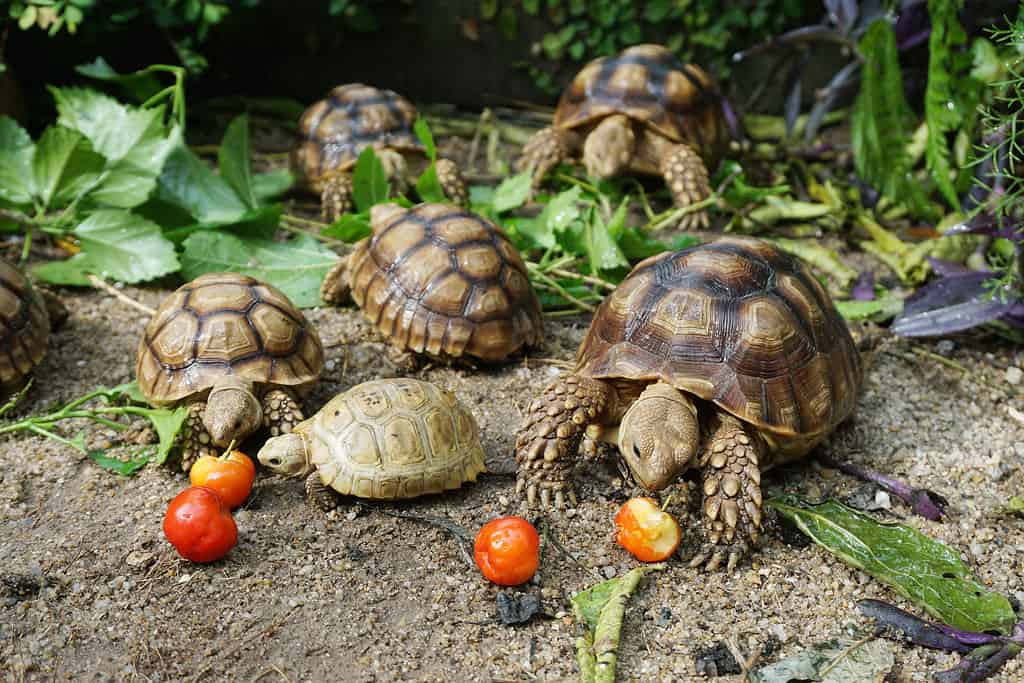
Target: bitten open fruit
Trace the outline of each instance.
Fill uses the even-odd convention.
[[[655,500],[647,497],[629,499],[619,510],[615,516],[616,540],[619,544],[639,560],[645,562],[656,562],[664,560],[672,555],[678,546],[681,538],[680,528],[674,517],[661,509]]]
[[[539,565],[539,535],[531,523],[521,517],[511,516],[493,520],[482,527],[475,538],[474,551],[475,561],[485,578],[499,585],[510,586],[520,585],[533,577]]]

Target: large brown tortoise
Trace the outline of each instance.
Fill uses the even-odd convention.
[[[543,506],[575,499],[569,476],[582,440],[586,452],[594,453],[598,440],[617,443],[622,460],[638,484],[653,491],[665,488],[691,467],[701,470],[706,543],[691,563],[716,568],[726,559],[731,570],[758,536],[762,520],[761,470],[804,455],[852,413],[863,375],[862,362],[848,328],[825,291],[802,262],[764,241],[732,237],[680,251],[654,256],[640,263],[599,308],[577,354],[575,370],[547,387],[531,406],[517,437],[518,490],[532,506],[539,494]]]
[[[471,358],[487,362],[500,362],[542,341],[541,307],[520,254],[500,229],[477,214],[447,204],[427,203],[407,209],[395,204],[378,204],[371,209],[372,235],[357,244],[354,250],[327,274],[320,290],[324,301],[342,303],[352,298],[382,335],[389,339],[395,353],[405,364],[415,360],[409,352],[446,360]]]
[[[318,379],[324,363],[323,348],[317,331],[279,289],[248,276],[230,272],[204,274],[179,288],[162,302],[145,329],[137,351],[136,376],[143,395],[154,406],[188,405],[187,432],[183,445],[182,467],[186,472],[197,458],[244,439],[263,426],[273,435],[287,433],[304,418],[296,398],[308,391]]]
[[[335,87],[324,100],[320,100],[306,109],[299,122],[300,142],[291,154],[291,165],[305,184],[321,194],[322,210],[325,219],[334,220],[353,209],[353,184],[352,171],[361,152],[368,147],[373,147],[395,191],[400,193],[426,168],[428,161],[424,148],[413,132],[417,112],[411,102],[392,91],[356,83]],[[468,199],[467,186],[457,166],[450,159],[438,158],[435,167],[439,183],[446,196],[456,204],[465,204]]]
[[[711,78],[696,65],[682,64],[669,50],[656,44],[635,45],[614,56],[598,58],[585,65],[562,94],[551,125],[535,134],[526,144],[517,166],[521,170],[534,167],[534,187],[559,163],[582,154],[583,163],[590,177],[604,179],[628,172],[663,176],[678,207],[686,207],[710,196],[708,170],[716,168],[730,141],[722,106],[722,98]],[[704,210],[683,215],[679,227],[707,226],[709,220]]]

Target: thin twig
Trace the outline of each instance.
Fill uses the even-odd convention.
[[[600,278],[558,268],[549,268],[545,271],[559,277],[579,279],[589,284],[611,291],[616,290],[616,285]]]
[[[294,225],[289,225],[287,221],[294,221],[296,217],[284,216],[284,220],[280,223],[280,227],[285,230],[294,234],[305,235],[309,236],[330,246],[337,247],[349,247],[348,243],[341,240],[310,231]]]
[[[104,291],[124,303],[149,316],[155,315],[156,310],[135,300],[118,290],[96,275],[90,274],[88,278],[91,284],[95,287]]]
[[[875,638],[874,634],[869,634],[851,644],[836,656],[825,668],[818,672],[818,677],[823,680],[829,672],[842,660],[851,653],[854,649]]]

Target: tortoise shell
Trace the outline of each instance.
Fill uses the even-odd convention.
[[[703,152],[718,151],[729,141],[718,88],[708,74],[695,65],[681,63],[672,52],[659,45],[645,44],[628,48],[617,55],[595,59],[582,68],[560,98],[554,117],[554,125],[563,128],[585,127],[611,114],[623,114],[645,125],[673,141],[691,143]]]
[[[50,323],[44,302],[21,271],[5,261],[0,260],[0,386],[8,388],[21,384],[31,371],[42,359],[46,353]]]
[[[327,172],[337,170],[344,171],[353,167],[360,153],[369,146],[421,153],[423,147],[413,133],[412,126],[417,115],[415,107],[407,100],[391,90],[383,90],[361,84],[347,84],[334,88],[326,99],[318,101],[306,109],[299,121],[300,143],[293,153],[292,166],[307,179],[315,180]]]
[[[641,262],[601,305],[577,354],[577,371],[585,376],[649,381],[662,380],[712,403],[769,433],[795,441],[794,448],[808,448],[851,414],[862,377],[861,360],[847,327],[826,292],[802,262],[766,242],[747,238],[724,238],[705,245],[658,255]]]
[[[137,353],[136,374],[142,394],[154,405],[172,404],[184,398],[210,389],[220,378],[234,374],[258,384],[285,386],[301,391],[309,387],[318,377],[323,365],[323,348],[316,330],[282,292],[275,287],[238,273],[207,273],[182,286],[163,301],[145,328]]]
[[[352,297],[377,329],[399,347],[435,356],[471,356],[486,361],[500,361],[526,347],[538,346],[542,338],[541,305],[530,284],[522,258],[503,232],[489,221],[473,213],[447,204],[421,204],[410,210],[392,213],[373,225],[374,234],[357,245],[348,262]]]
[[[294,432],[304,437],[312,464],[316,466],[324,485],[343,494],[382,500],[402,499],[457,488],[485,471],[483,450],[474,417],[452,394],[424,381],[404,378],[369,381],[333,398],[314,416],[296,426]]]

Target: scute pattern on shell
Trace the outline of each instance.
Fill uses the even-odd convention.
[[[484,471],[484,454],[474,417],[449,393],[425,381],[403,378],[369,381],[333,398],[319,413],[294,429],[306,438],[311,461],[317,468],[324,485],[343,494],[382,500],[402,499],[457,488]]]
[[[712,401],[736,416],[780,437],[801,436],[794,448],[804,448],[844,420],[852,412],[862,377],[861,361],[848,330],[825,291],[803,263],[766,242],[743,238],[725,238],[703,245],[641,261],[599,309],[577,356],[578,373],[597,378],[662,379],[705,400]]]
[[[300,388],[315,381],[323,365],[323,348],[316,330],[280,290],[247,276],[234,273],[208,273],[185,284],[164,300],[146,327],[138,349],[136,373],[141,390],[148,400],[157,404],[173,403],[187,396],[210,388],[218,379],[227,375],[237,375],[254,382]]]
[[[411,129],[416,116],[415,106],[392,90],[383,90],[361,84],[346,84],[333,89],[326,99],[316,102],[305,111],[299,121],[300,144],[293,154],[293,166],[308,179],[315,180],[329,171],[350,169],[354,165],[360,153],[368,146],[379,148],[387,147],[399,150],[422,150],[421,145]]]
[[[647,124],[660,133],[674,141],[692,143],[705,154],[718,149],[727,139],[719,92],[711,78],[700,68],[692,64],[683,65],[670,51],[659,45],[637,45],[627,49],[617,55],[595,59],[583,67],[561,97],[555,114],[554,125],[565,128],[584,126],[610,114],[620,113]]]
[[[404,348],[436,356],[444,354],[454,357],[469,355],[485,360],[502,360],[525,346],[540,344],[542,331],[539,301],[528,280],[526,268],[517,250],[495,225],[474,214],[446,204],[421,204],[378,230],[355,249],[349,260],[352,297],[379,331]]]
[[[6,261],[0,260],[0,385],[14,384],[24,379],[45,355],[50,325],[45,306],[41,298],[21,272]]]

